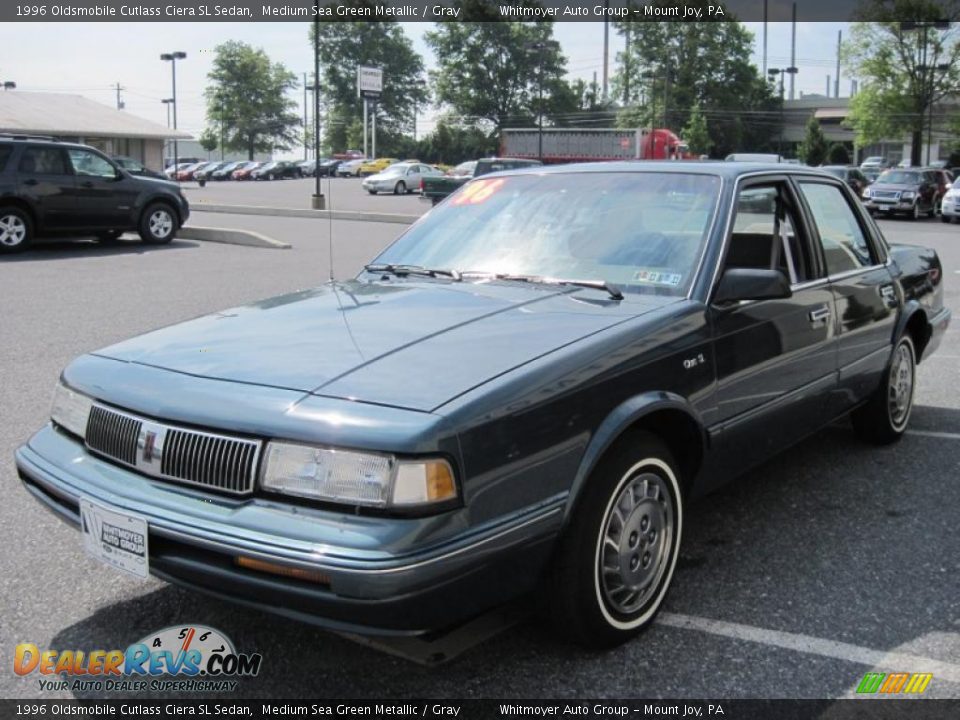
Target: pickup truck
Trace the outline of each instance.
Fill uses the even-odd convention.
[[[479,160],[462,163],[445,175],[434,177],[424,177],[421,182],[421,198],[430,200],[435,205],[473,178],[500,171],[516,169],[541,165],[540,161],[514,158],[485,158]]]

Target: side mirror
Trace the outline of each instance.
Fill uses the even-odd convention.
[[[792,293],[788,279],[781,271],[769,269],[737,268],[730,268],[724,272],[719,282],[713,301],[717,304],[749,300],[784,299],[792,297]]]

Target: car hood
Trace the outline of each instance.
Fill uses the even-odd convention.
[[[874,182],[870,187],[871,190],[879,189],[880,190],[899,191],[908,190],[915,191],[920,187],[920,183],[890,183]]]
[[[677,301],[672,297],[633,295],[618,303],[598,290],[513,283],[484,283],[405,280],[330,284],[212,314],[143,335],[98,351],[95,355],[192,375],[431,412],[457,396],[523,364],[635,316]]]

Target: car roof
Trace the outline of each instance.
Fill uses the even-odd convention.
[[[665,173],[709,175],[734,180],[744,175],[757,174],[806,175],[822,178],[831,176],[817,168],[781,163],[768,163],[729,161],[676,161],[654,160],[652,161],[619,161],[524,167],[507,170],[495,174],[502,175],[557,174],[582,174],[611,172],[626,173]]]

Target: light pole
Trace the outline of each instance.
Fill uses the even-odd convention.
[[[770,80],[775,82],[776,77],[779,75],[780,80],[779,85],[780,113],[778,141],[778,156],[782,156],[783,133],[784,127],[784,77],[787,73],[787,69],[775,68],[769,68],[767,72]]]
[[[320,60],[319,42],[320,26],[320,0],[314,0],[313,42],[314,67],[313,76],[313,134],[315,163],[320,161],[320,100],[319,96]],[[320,173],[315,165],[315,187],[312,202],[313,209],[325,209],[326,205],[325,199],[321,191]],[[333,277],[333,265],[331,256],[330,270],[332,281]],[[331,240],[331,254],[332,256],[332,238]]]
[[[542,163],[543,157],[543,102],[544,68],[545,50],[557,44],[554,42],[541,40],[527,43],[525,48],[538,51],[538,158]]]
[[[177,128],[176,80],[176,59],[184,60],[188,55],[182,51],[176,51],[171,53],[164,53],[159,56],[162,61],[170,61],[172,69],[172,97],[171,99],[172,107],[173,128],[175,132]],[[173,166],[176,167],[178,160],[178,141],[175,133],[174,140],[174,161]]]
[[[167,127],[169,128],[171,124],[171,106],[173,103],[173,98],[168,98],[160,100],[166,107],[167,120],[166,123]],[[164,149],[165,161],[169,160],[169,140],[164,145]]]

